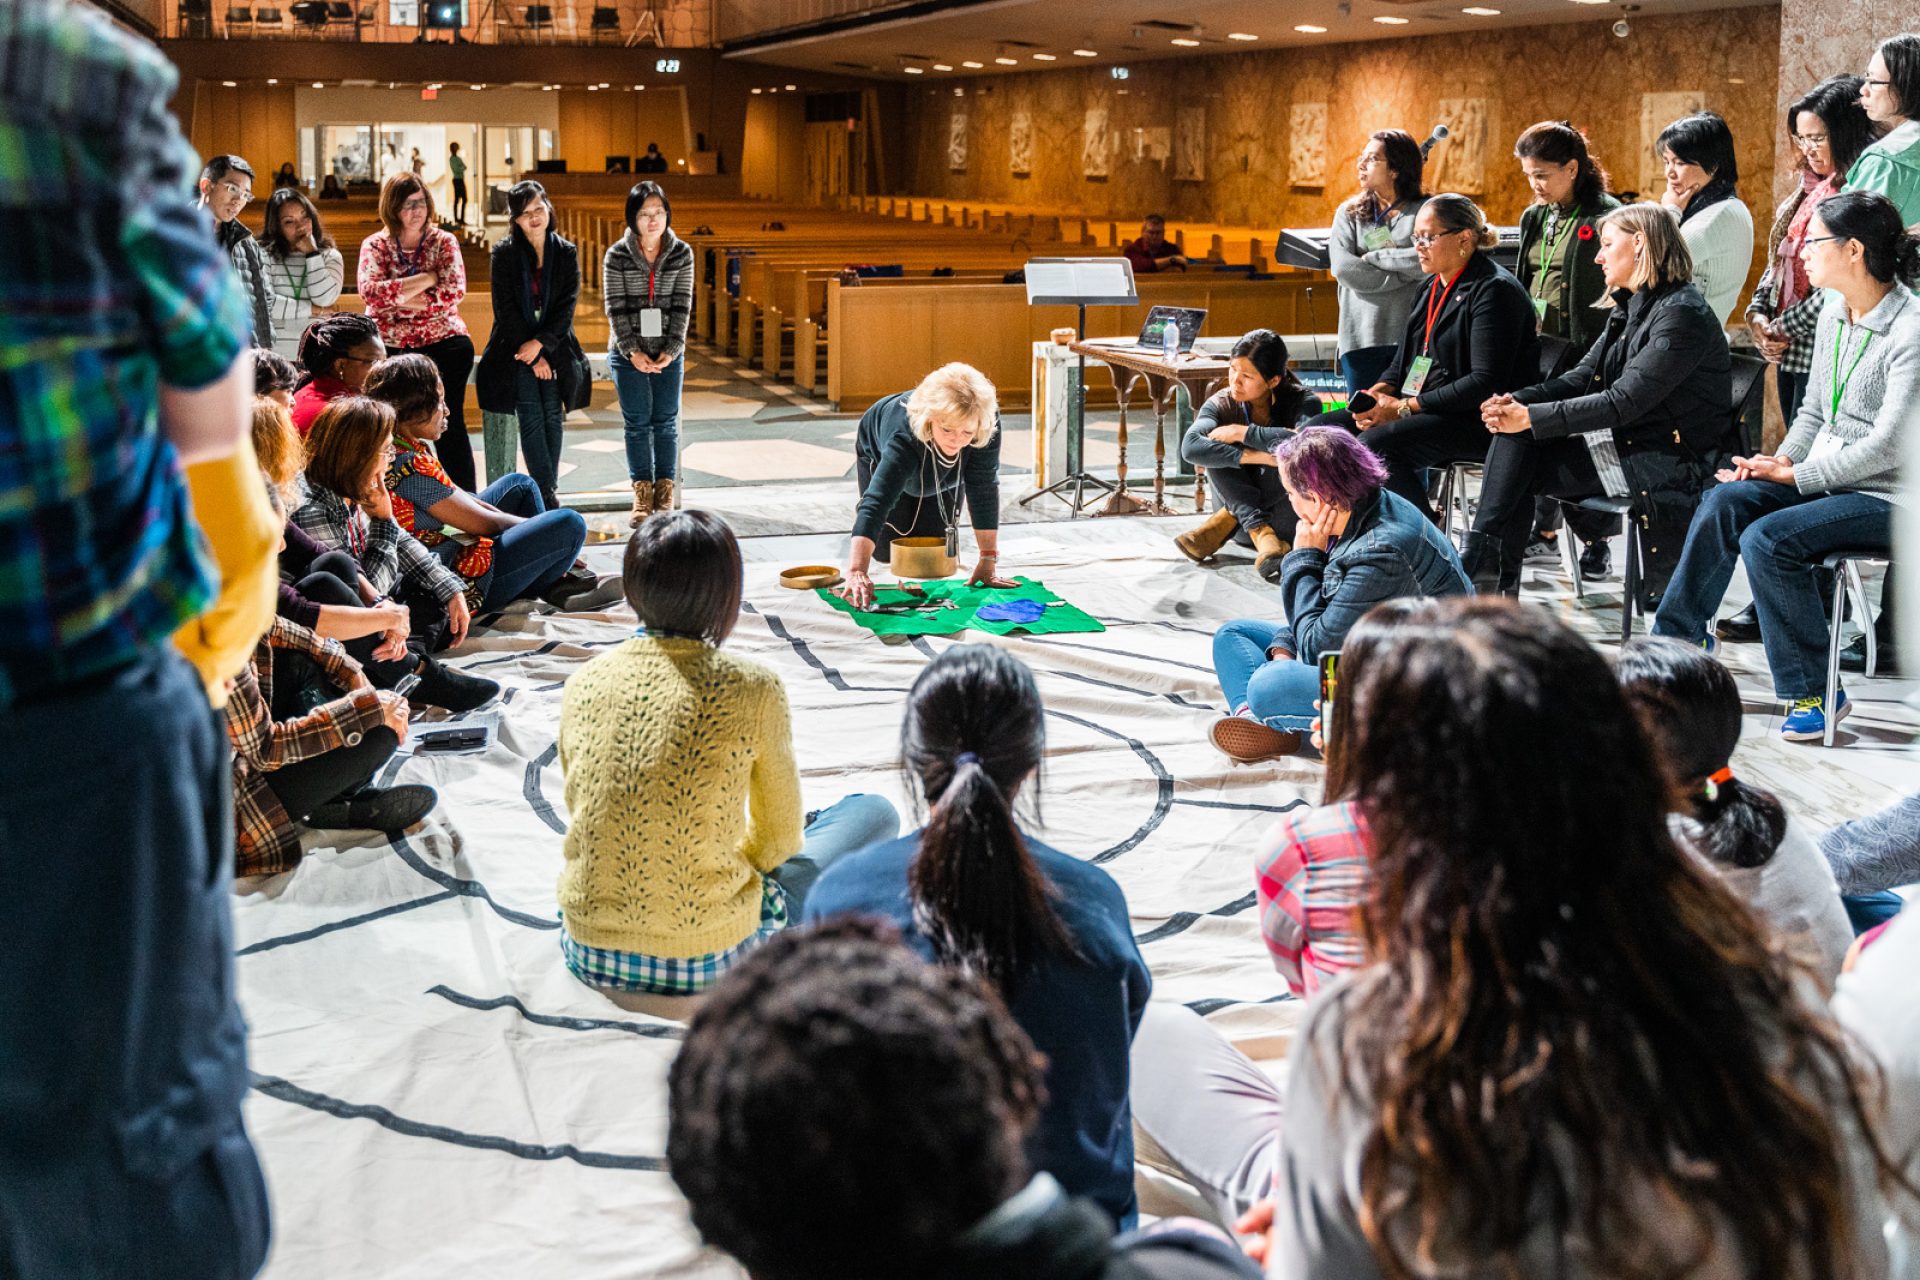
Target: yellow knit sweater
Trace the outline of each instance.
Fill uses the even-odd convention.
[[[803,819],[785,690],[772,671],[692,639],[640,636],[588,662],[565,686],[558,747],[570,819],[557,895],[568,934],[588,946],[684,959],[732,948],[759,928],[763,876],[801,847]]]

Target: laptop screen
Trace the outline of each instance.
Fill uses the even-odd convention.
[[[1177,325],[1179,333],[1179,352],[1190,352],[1206,314],[1205,308],[1192,308],[1157,306],[1150,309],[1138,339],[1140,346],[1152,349],[1164,349],[1164,327],[1170,324]]]

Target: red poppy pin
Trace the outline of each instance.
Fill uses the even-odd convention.
[[[1594,231],[1592,226],[1588,224],[1582,224],[1577,229],[1576,234],[1576,238],[1583,241],[1592,239],[1594,235]]]

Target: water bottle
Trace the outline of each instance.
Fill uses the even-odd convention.
[[[1163,323],[1162,332],[1162,342],[1164,357],[1169,363],[1176,361],[1180,348],[1180,329],[1177,320],[1170,319]]]

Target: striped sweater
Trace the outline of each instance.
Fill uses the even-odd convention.
[[[1779,451],[1795,463],[1796,488],[1806,494],[1850,491],[1873,495],[1894,504],[1920,509],[1920,495],[1899,484],[1901,453],[1920,407],[1920,299],[1898,284],[1857,324],[1848,323],[1846,302],[1832,293],[1821,314],[1807,390],[1798,413]],[[1845,388],[1835,412],[1833,390],[1836,362]]]
[[[603,261],[603,301],[610,323],[609,356],[622,360],[638,352],[654,358],[663,354],[676,358],[684,353],[692,305],[694,262],[692,248],[669,231],[665,231],[660,256],[650,268],[637,238],[631,231],[608,248]],[[650,305],[662,309],[662,331],[659,337],[641,337],[641,315]]]

